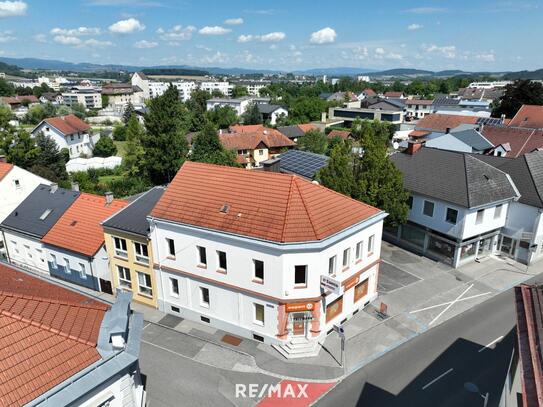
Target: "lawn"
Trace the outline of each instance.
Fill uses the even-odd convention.
[[[114,143],[116,146],[118,151],[117,152],[117,156],[124,158],[126,149],[126,141],[114,141]]]

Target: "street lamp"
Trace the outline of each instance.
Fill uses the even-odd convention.
[[[484,402],[483,407],[486,407],[488,402],[489,397],[489,393],[482,394],[479,389],[477,385],[471,382],[468,382],[464,383],[464,388],[469,392],[478,394],[483,398]]]

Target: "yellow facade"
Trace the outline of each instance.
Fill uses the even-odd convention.
[[[133,300],[152,307],[157,308],[157,288],[153,264],[152,246],[150,240],[142,236],[133,235],[125,232],[113,230],[106,230],[104,234],[106,247],[108,255],[111,275],[111,279],[114,291],[117,289],[133,292]],[[146,262],[137,261],[135,247],[135,243],[146,245],[148,252],[148,264],[143,264]],[[121,284],[119,277],[119,266],[129,270],[130,276],[131,287],[128,287],[126,283]],[[150,276],[151,286],[151,295],[145,288],[140,286],[140,282],[138,278],[138,273],[142,273]],[[115,237],[126,240],[126,253],[122,256],[117,255],[117,251],[114,242]]]

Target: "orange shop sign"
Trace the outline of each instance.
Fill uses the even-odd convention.
[[[344,286],[344,291],[347,291],[354,286],[359,282],[359,275],[352,277],[344,282],[343,284]]]
[[[312,311],[316,305],[312,302],[308,302],[306,303],[287,303],[285,308],[287,313],[288,312],[295,312]]]

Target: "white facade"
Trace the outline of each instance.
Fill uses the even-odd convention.
[[[233,108],[238,116],[243,115],[249,106],[253,99],[247,98],[232,99],[220,98],[212,98],[207,101],[206,109],[209,111],[215,109],[215,107],[222,107],[229,106]]]
[[[62,93],[63,102],[68,106],[71,106],[77,103],[82,104],[87,109],[102,109],[102,100],[101,93],[97,91],[89,91],[71,90],[73,91]]]
[[[270,123],[271,125],[275,125],[277,124],[277,120],[281,117],[288,117],[288,111],[285,109],[281,107],[274,111],[270,114],[268,115],[269,117]]]
[[[75,158],[80,157],[81,154],[92,155],[93,147],[93,138],[86,132],[80,132],[69,135],[65,135],[57,129],[44,121],[37,126],[31,133],[35,137],[40,131],[47,137],[53,139],[56,143],[59,149],[67,148],[70,154],[70,158]]]
[[[210,94],[214,92],[212,91],[217,91],[221,92],[224,96],[231,96],[234,86],[228,82],[201,82],[199,87],[202,90],[209,92]]]
[[[3,231],[4,242],[11,263],[20,267],[47,274],[49,273],[45,249],[40,239],[26,235],[6,230]]]
[[[500,240],[500,250],[502,254],[509,256],[525,264],[530,264],[543,258],[543,209],[517,202],[513,202],[510,206],[507,216],[506,226],[502,232]]]
[[[294,244],[280,244],[196,228],[160,220],[151,220],[151,236],[157,276],[159,309],[189,319],[208,323],[217,328],[267,343],[282,346],[295,338],[302,339],[313,345],[323,341],[333,324],[338,324],[377,296],[377,280],[379,264],[383,216],[361,223],[322,241]],[[333,319],[327,318],[327,307],[340,296],[325,292],[321,287],[321,274],[335,279],[340,285],[350,283],[342,295],[342,308]],[[362,283],[367,293],[354,302],[354,286]],[[220,268],[220,251],[226,255],[226,270]],[[199,248],[205,248],[206,260],[204,265],[201,260]],[[305,269],[305,282],[295,282],[296,269],[299,279]],[[335,269],[329,271],[329,260],[335,255]],[[263,263],[263,276],[258,275],[257,261]],[[171,238],[175,247],[175,256],[170,255],[170,242]],[[343,268],[343,252],[349,249],[349,255]]]
[[[115,377],[104,385],[96,389],[94,393],[87,395],[85,399],[77,401],[80,407],[94,407],[98,406],[119,407],[143,407],[146,405],[145,398],[145,393],[139,372],[137,370],[134,374],[126,373],[120,377]]]
[[[408,117],[409,116],[418,119],[425,117],[427,115],[432,114],[434,109],[433,105],[423,104],[406,104],[405,110]]]
[[[70,173],[77,172],[87,171],[90,169],[103,169],[101,168],[114,169],[122,164],[122,157],[112,156],[103,158],[101,157],[94,157],[89,159],[81,158],[76,158],[69,160],[66,164],[66,171]]]

